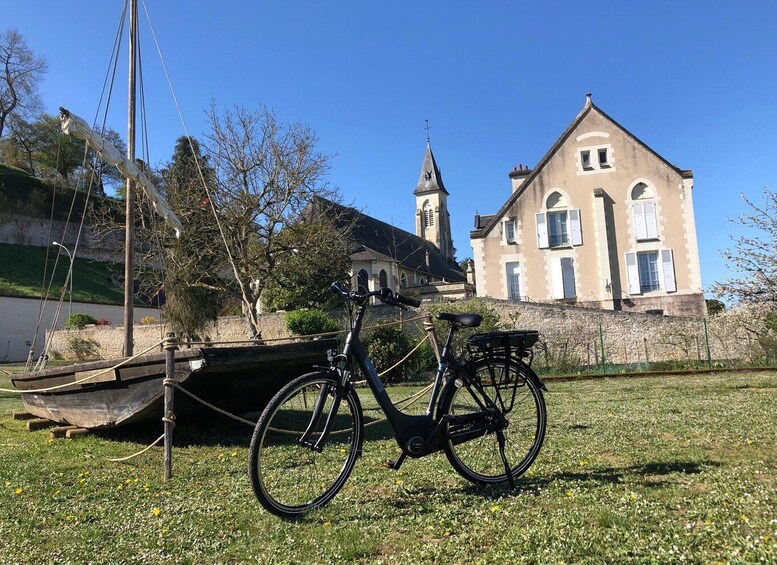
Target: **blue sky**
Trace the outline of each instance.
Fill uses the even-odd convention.
[[[694,198],[704,287],[729,274],[720,253],[737,229],[727,220],[745,210],[739,192],[756,199],[764,185],[777,190],[777,33],[777,2],[753,1],[549,2],[545,3],[436,1],[410,2],[231,1],[227,2],[145,0],[191,135],[203,133],[204,110],[214,99],[219,106],[267,104],[286,121],[304,121],[317,132],[321,151],[334,155],[329,181],[341,189],[346,201],[383,220],[414,232],[414,191],[426,143],[425,119],[430,120],[432,146],[448,190],[454,242],[459,259],[472,255],[468,237],[475,211],[492,214],[510,194],[509,170],[518,163],[534,166],[583,106],[585,92],[592,92],[595,103],[672,163],[695,170]],[[121,0],[5,2],[0,15],[0,28],[17,27],[33,50],[49,60],[49,72],[41,88],[49,113],[61,105],[87,118],[94,117],[121,9]],[[151,161],[158,164],[170,158],[175,139],[183,132],[149,34],[142,36]],[[109,125],[122,132],[127,128],[123,105],[126,91],[123,75],[118,78]],[[141,27],[148,29],[141,2]]]

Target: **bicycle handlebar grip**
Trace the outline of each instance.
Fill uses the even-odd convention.
[[[395,293],[395,302],[416,308],[417,308],[421,305],[421,301],[416,299],[404,296],[398,293]]]

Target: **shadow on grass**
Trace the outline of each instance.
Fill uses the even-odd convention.
[[[712,461],[672,461],[670,462],[654,462],[624,467],[611,467],[583,472],[557,472],[546,476],[522,477],[516,480],[516,488],[511,488],[507,483],[487,486],[469,485],[462,489],[466,493],[484,498],[493,499],[509,496],[518,496],[528,494],[539,494],[542,489],[559,482],[592,482],[606,484],[616,484],[626,482],[630,477],[641,482],[646,486],[657,487],[664,486],[664,482],[654,480],[650,482],[644,482],[645,477],[650,477],[656,479],[665,478],[674,474],[686,474],[690,475],[703,473],[706,469],[720,466],[720,463]]]

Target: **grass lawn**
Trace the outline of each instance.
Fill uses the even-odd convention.
[[[41,284],[46,261],[46,248],[5,244],[0,244],[0,264],[13,267],[4,269],[0,273],[0,295],[38,298],[41,294]],[[102,261],[94,261],[76,257],[74,261],[73,278],[73,301],[80,301],[119,304],[123,304],[123,289],[111,284],[111,274],[123,274],[123,265]],[[58,297],[66,276],[69,265],[67,254],[63,252],[59,260],[51,289],[51,297]],[[49,264],[49,278],[56,254],[56,248],[52,248]],[[67,291],[64,299],[70,298]]]
[[[88,562],[103,563],[321,562],[556,563],[744,563],[777,563],[777,373],[747,373],[596,380],[550,383],[547,399],[549,419],[546,443],[538,459],[516,490],[474,488],[456,475],[442,454],[407,462],[398,473],[384,468],[380,462],[396,455],[396,445],[382,426],[370,428],[363,458],[358,461],[351,479],[331,504],[300,523],[285,523],[264,512],[254,499],[246,476],[248,431],[226,423],[177,426],[173,480],[162,482],[161,449],[157,448],[127,463],[112,463],[106,459],[130,454],[156,438],[162,428],[96,434],[79,440],[50,440],[48,431],[30,432],[10,415],[22,405],[15,397],[0,394],[0,562],[37,563]],[[7,378],[0,372],[0,387],[7,388]]]

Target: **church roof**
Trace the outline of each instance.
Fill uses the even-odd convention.
[[[321,212],[334,219],[339,224],[350,229],[349,239],[352,243],[352,260],[378,260],[393,261],[407,269],[444,279],[449,282],[466,282],[466,276],[457,263],[445,259],[438,248],[427,240],[365,214],[351,207],[344,206],[317,196],[314,206]]]
[[[426,151],[417,186],[413,194],[420,195],[430,192],[439,191],[449,194],[444,186],[439,168],[438,168],[432,152],[430,143],[427,143]]]
[[[487,221],[481,223],[476,230],[470,232],[471,239],[483,238],[498,224],[500,219],[506,214],[516,201],[527,189],[576,128],[590,112],[596,112],[609,121],[631,138],[640,146],[653,155],[683,178],[693,178],[692,171],[682,169],[670,163],[663,157],[593,103],[590,92],[586,97],[586,101],[583,108],[542,158],[517,190],[511,194],[505,203],[496,214],[489,216],[483,216]]]

